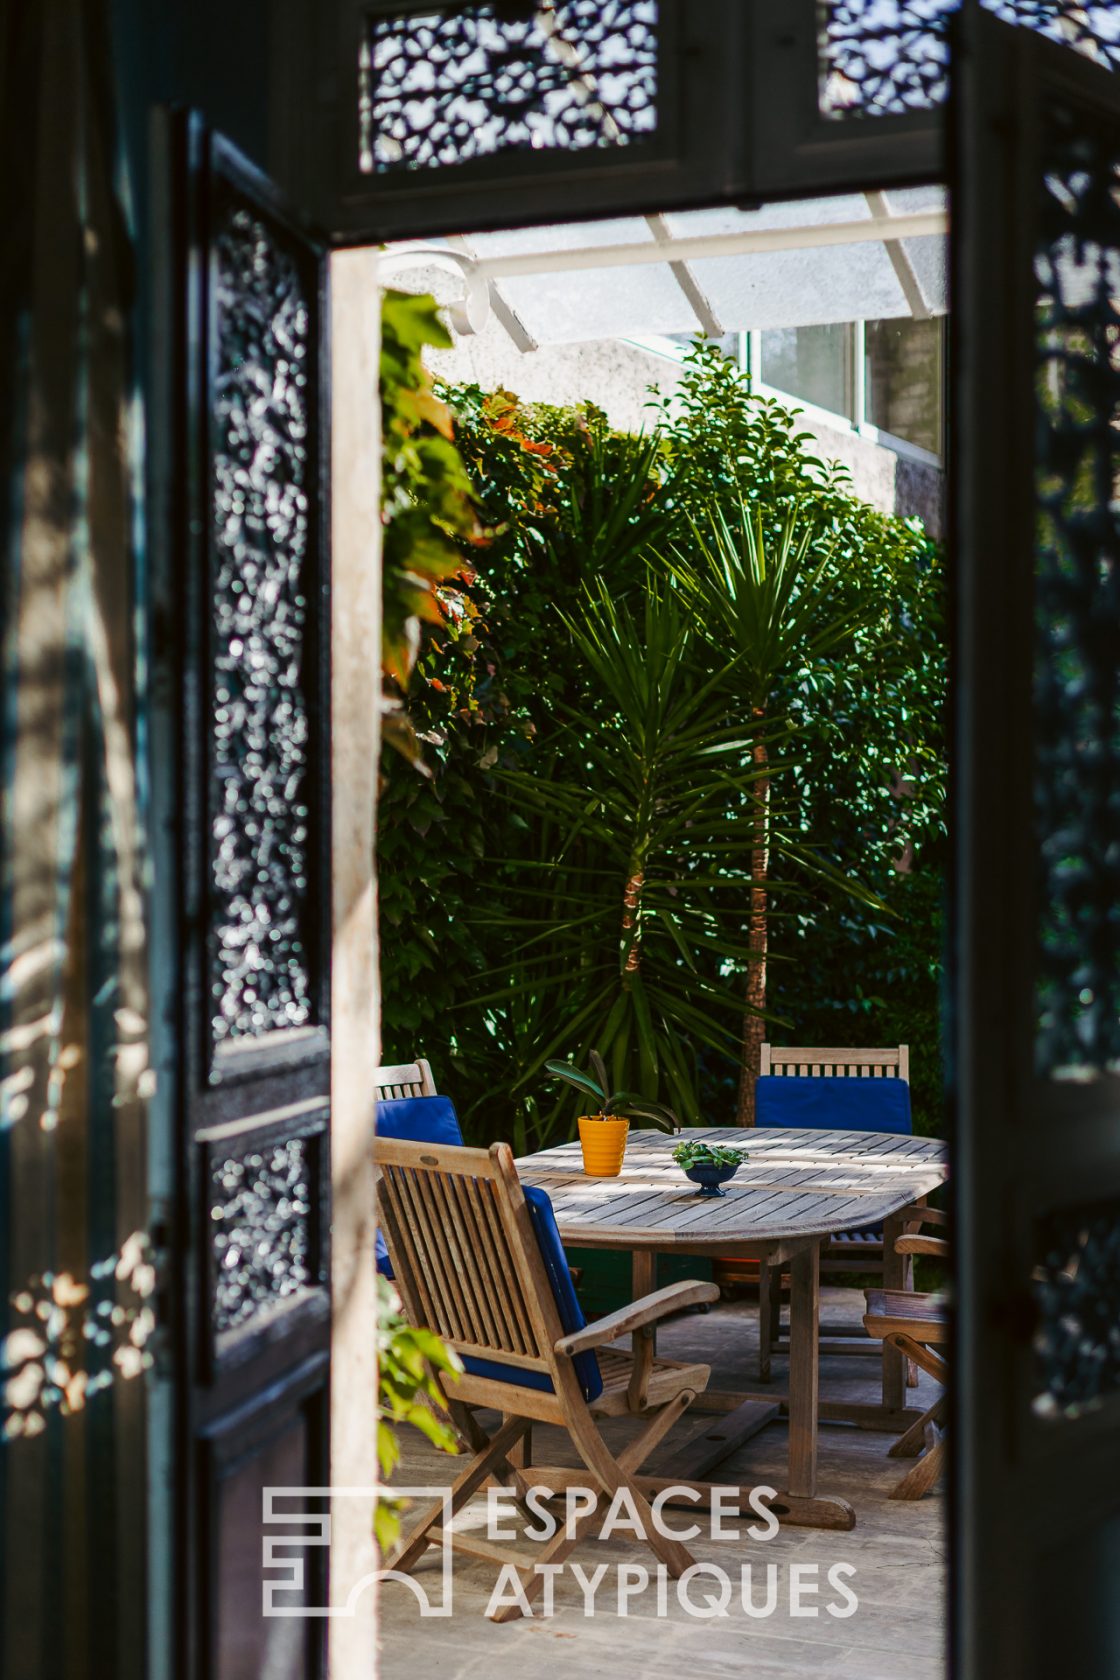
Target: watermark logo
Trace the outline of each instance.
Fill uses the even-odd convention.
[[[450,1617],[453,1613],[452,1550],[449,1535],[451,1519],[451,1489],[445,1485],[393,1486],[393,1497],[421,1503],[425,1509],[440,1502],[442,1536],[436,1543],[441,1554],[438,1574],[426,1569],[423,1581],[410,1574],[390,1568],[373,1569],[351,1584],[331,1580],[331,1604],[309,1603],[310,1577],[324,1578],[325,1570],[310,1571],[307,1566],[317,1550],[325,1563],[332,1536],[331,1502],[343,1498],[359,1499],[370,1506],[385,1491],[370,1487],[265,1487],[263,1495],[262,1565],[265,1571],[262,1584],[262,1615],[267,1618],[313,1619],[354,1617],[363,1593],[375,1583],[391,1580],[402,1582],[417,1598],[421,1616],[428,1618]]]
[[[544,1485],[518,1490],[494,1485],[487,1492],[484,1508],[475,1502],[459,1521],[492,1545],[528,1542],[516,1561],[502,1562],[483,1615],[515,1607],[525,1616],[546,1619],[557,1613],[556,1588],[564,1580],[578,1588],[583,1617],[629,1616],[634,1606],[661,1619],[677,1613],[702,1621],[739,1615],[755,1620],[776,1616],[849,1618],[858,1611],[854,1566],[848,1563],[759,1562],[757,1554],[728,1568],[722,1561],[696,1561],[674,1578],[664,1562],[647,1565],[620,1558],[587,1567],[565,1555],[577,1537],[650,1541],[646,1518],[627,1487],[619,1487],[609,1500],[594,1488],[568,1487],[562,1495]],[[331,1500],[360,1498],[372,1508],[379,1491],[371,1488],[273,1487],[264,1491],[263,1582],[262,1614],[266,1617],[314,1618],[355,1616],[362,1593],[375,1582],[398,1581],[416,1598],[421,1618],[449,1618],[454,1611],[453,1542],[456,1531],[449,1486],[392,1486],[393,1497],[416,1505],[429,1519],[438,1505],[421,1575],[392,1568],[373,1569],[353,1583],[332,1581],[329,1603],[313,1603],[314,1582],[326,1572],[308,1565],[318,1550],[324,1565],[331,1540]],[[779,1496],[772,1488],[713,1487],[708,1493],[683,1484],[663,1488],[646,1508],[655,1536],[686,1545],[698,1540],[765,1544],[779,1532],[779,1521],[769,1503]],[[564,1561],[533,1561],[532,1544],[545,1546]],[[596,1530],[589,1527],[591,1516],[601,1516]]]

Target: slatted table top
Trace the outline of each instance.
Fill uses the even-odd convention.
[[[682,1136],[691,1142],[706,1141],[746,1149],[749,1156],[719,1198],[701,1197],[671,1157],[679,1138],[654,1131],[630,1131],[621,1175],[597,1180],[584,1174],[579,1143],[555,1147],[517,1160],[521,1181],[545,1189],[552,1200],[562,1241],[573,1245],[632,1248],[720,1248],[833,1233],[878,1223],[941,1184],[948,1177],[947,1148],[940,1140],[887,1133],[798,1129],[689,1128]]]

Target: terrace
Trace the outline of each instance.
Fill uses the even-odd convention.
[[[848,1122],[837,1079],[816,1125],[888,1126],[856,1088],[892,1085],[927,1135],[940,1115],[936,987],[944,832],[943,627],[939,552],[919,516],[940,529],[946,218],[942,193],[840,196],[747,212],[689,213],[397,245],[382,258],[383,410],[386,439],[386,679],[392,731],[383,762],[379,845],[384,1044],[427,1056],[454,1103],[457,1129],[439,1136],[482,1149],[506,1138],[520,1158],[573,1137],[576,1113],[545,1064],[600,1051],[616,1087],[672,1107],[688,1128],[755,1124],[755,1074],[771,1070],[765,1010],[800,1044],[844,1042],[859,998],[858,1043],[915,1042],[908,1062],[836,1070],[902,1079],[847,1078]],[[738,1290],[734,1261],[681,1253],[671,1276],[719,1279],[733,1295],[707,1316],[681,1315],[660,1334],[658,1358],[706,1363],[736,1443],[707,1473],[721,1482],[790,1488],[793,1458],[815,1450],[793,1522],[766,1544],[700,1539],[691,1550],[699,1563],[756,1564],[756,1597],[776,1565],[779,1597],[757,1621],[733,1611],[704,1628],[705,1648],[770,1672],[874,1675],[889,1670],[901,1608],[915,1675],[943,1673],[942,1499],[889,1500],[901,1470],[886,1449],[937,1393],[929,1378],[879,1430],[797,1419],[764,1428],[765,1396],[735,1405],[756,1365],[769,1273]],[[647,1553],[624,1538],[576,1547],[573,1564],[608,1563],[603,1598],[589,1616],[566,1566],[545,1617],[499,1628],[485,1618],[497,1562],[455,1558],[453,1619],[427,1618],[399,1581],[382,1588],[382,1666],[390,1680],[418,1658],[450,1676],[544,1670],[561,1639],[582,1667],[610,1661],[616,1571]],[[653,1260],[622,1282],[572,1212],[617,1181],[548,1179],[547,1187],[591,1318],[654,1286]],[[676,1602],[662,1620],[640,1587],[628,1607],[621,1673],[669,1674],[697,1616]],[[818,1379],[825,1417],[872,1408],[880,1360],[830,1354],[827,1340]],[[790,1605],[791,1564],[828,1566],[854,1567],[858,1607],[850,1618]],[[451,1482],[458,1468],[403,1426],[398,1485]],[[702,1396],[642,1474],[681,1473],[681,1439],[705,1434]],[[397,528],[414,544],[417,518],[429,520],[427,604],[415,619],[417,582]],[[841,1318],[861,1341],[862,1293],[829,1288],[821,1319]],[[578,1465],[560,1429],[534,1429],[533,1463]],[[802,1174],[810,1192],[855,1170],[820,1159]],[[485,1492],[456,1521],[486,1547]],[[720,1133],[747,1142],[765,1177],[765,1132]],[[677,1206],[676,1183],[657,1178],[651,1205]],[[615,1452],[638,1427],[625,1418],[604,1429]],[[640,1135],[629,1142],[621,1192],[643,1158]],[[427,448],[442,470],[438,500],[422,472]],[[741,1226],[747,1250],[773,1197],[762,1187],[759,1221]],[[840,1505],[856,1511],[854,1531],[829,1531]],[[415,1566],[419,1586],[440,1574],[435,1554]],[[772,1359],[774,1393],[786,1386],[786,1357]],[[416,424],[416,390],[440,406]],[[418,1299],[413,1317],[427,1329],[441,1322]],[[449,440],[464,469],[448,479]]]
[[[858,1525],[849,1535],[787,1527],[765,1542],[711,1540],[705,1532],[690,1544],[697,1562],[714,1564],[738,1585],[741,1565],[752,1565],[754,1605],[767,1608],[767,1566],[776,1568],[777,1602],[771,1614],[749,1621],[734,1601],[724,1617],[704,1617],[706,1593],[715,1594],[715,1582],[698,1578],[692,1592],[696,1613],[681,1608],[671,1587],[662,1616],[653,1588],[630,1597],[624,1622],[618,1618],[616,1565],[656,1566],[648,1551],[622,1532],[607,1542],[584,1543],[573,1555],[590,1576],[601,1561],[609,1565],[590,1617],[578,1581],[567,1568],[557,1580],[552,1615],[497,1626],[485,1616],[498,1573],[495,1564],[460,1557],[454,1570],[454,1615],[450,1620],[420,1619],[416,1596],[398,1581],[380,1588],[381,1672],[390,1680],[419,1672],[453,1680],[484,1677],[549,1680],[561,1663],[567,1671],[630,1680],[671,1680],[702,1660],[705,1672],[731,1677],[749,1674],[788,1680],[941,1680],[946,1671],[946,1522],[942,1497],[904,1503],[887,1497],[898,1480],[898,1462],[885,1456],[890,1437],[844,1426],[824,1426],[821,1447],[821,1482],[856,1508]],[[723,1302],[706,1315],[683,1314],[663,1331],[658,1350],[671,1358],[710,1362],[713,1386],[732,1387],[758,1356],[757,1315],[753,1302]],[[785,1430],[768,1429],[719,1465],[720,1479],[782,1484]],[[821,1362],[821,1392],[834,1399],[872,1400],[877,1396],[877,1362],[825,1354]],[[400,1485],[442,1482],[449,1463],[411,1430],[394,1481]],[[825,1287],[823,1307],[829,1319],[858,1324],[864,1298],[856,1290]],[[857,1612],[838,1620],[825,1606],[849,1607],[827,1584],[828,1569],[840,1562],[853,1566],[847,1581],[858,1600]],[[807,1592],[800,1615],[790,1614],[790,1570],[792,1565],[817,1566],[820,1592]],[[540,1455],[571,1462],[571,1449],[559,1431],[541,1430]],[[415,1578],[436,1594],[440,1564],[434,1551]],[[623,1420],[607,1427],[612,1447],[634,1432],[635,1424]],[[485,1496],[479,1495],[463,1522],[485,1524]],[[913,1399],[927,1405],[936,1391],[924,1375]],[[775,1379],[782,1382],[786,1361],[775,1361]],[[682,1525],[694,1520],[683,1510],[673,1518]]]

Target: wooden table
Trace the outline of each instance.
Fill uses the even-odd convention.
[[[629,1250],[633,1255],[635,1296],[653,1289],[657,1253],[733,1255],[789,1266],[791,1278],[789,1388],[783,1395],[708,1390],[696,1407],[721,1416],[672,1461],[670,1477],[639,1478],[653,1492],[674,1481],[710,1488],[698,1480],[766,1423],[784,1412],[789,1418],[788,1484],[772,1507],[783,1522],[844,1529],[854,1526],[855,1515],[846,1501],[817,1495],[818,1419],[902,1432],[921,1412],[905,1405],[905,1363],[893,1350],[883,1350],[883,1403],[859,1405],[819,1400],[819,1254],[822,1238],[853,1228],[882,1224],[885,1234],[885,1288],[902,1288],[904,1262],[892,1252],[901,1212],[947,1178],[946,1146],[938,1140],[884,1133],[769,1128],[758,1130],[689,1128],[686,1138],[748,1149],[749,1157],[719,1198],[700,1197],[670,1157],[677,1140],[655,1131],[630,1131],[621,1175],[601,1180],[585,1175],[578,1143],[559,1146],[518,1160],[522,1180],[549,1192],[562,1241],[573,1246]]]

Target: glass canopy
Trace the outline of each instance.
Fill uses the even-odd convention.
[[[457,269],[471,306],[455,324],[465,330],[491,311],[521,348],[637,335],[699,332],[717,338],[728,332],[900,318],[928,319],[947,312],[947,196],[939,186],[787,202],[749,211],[721,208],[463,235],[443,241],[394,245],[386,251],[387,280],[412,270]]]

